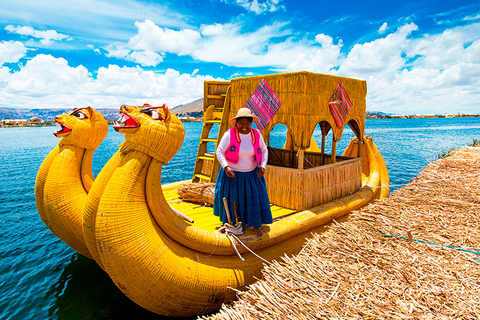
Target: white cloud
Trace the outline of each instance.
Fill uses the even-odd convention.
[[[19,71],[13,72],[7,68],[0,68],[0,105],[12,107],[33,108],[49,108],[90,106],[98,108],[119,108],[122,104],[141,105],[148,103],[155,105],[166,103],[172,108],[178,105],[193,101],[203,96],[204,80],[214,80],[209,76],[202,76],[195,72],[191,75],[187,74],[182,74],[175,70],[169,69],[164,73],[156,73],[152,71],[146,71],[139,67],[131,68],[112,65],[98,69],[96,79],[84,66],[71,67],[64,58],[55,58],[50,55],[39,54],[32,58]]]
[[[380,27],[378,31],[380,34],[384,34],[387,28],[388,24],[385,22],[384,22],[381,27]]]
[[[109,56],[136,62],[144,66],[155,66],[162,62],[167,52],[179,55],[189,55],[198,60],[206,62],[217,62],[236,67],[248,66],[252,67],[261,66],[278,66],[283,67],[293,61],[305,50],[309,50],[307,42],[303,40],[299,42],[289,38],[276,42],[277,39],[284,38],[289,35],[291,31],[283,29],[287,23],[277,23],[265,26],[249,33],[242,33],[240,25],[235,23],[202,25],[199,31],[188,29],[177,31],[166,28],[160,28],[151,21],[137,22],[138,33],[126,43],[117,43],[110,45],[106,48]]]
[[[257,0],[220,0],[221,2],[228,3],[233,3],[238,5],[244,8],[249,11],[251,11],[257,14],[261,14],[267,12],[285,11],[285,6],[281,5],[282,0],[267,0],[260,2]]]
[[[108,52],[107,56],[123,59],[135,62],[143,66],[155,66],[162,62],[166,52],[173,53],[179,55],[184,55],[191,54],[195,47],[196,43],[199,39],[200,35],[198,31],[187,29],[177,31],[166,28],[161,28],[156,25],[149,19],[144,22],[136,22],[135,25],[138,30],[137,34],[130,39],[127,43],[118,43],[110,45],[106,48]]]
[[[394,33],[389,34],[384,38],[377,39],[371,42],[355,45],[348,54],[347,58],[344,60],[339,69],[339,73],[347,75],[358,76],[365,76],[373,74],[384,73],[394,74],[405,66],[406,59],[402,55],[407,48],[408,42],[407,37],[418,28],[414,23],[410,23],[401,27]]]
[[[89,44],[86,46],[86,47],[91,50],[92,50],[97,54],[101,54],[101,50],[99,48],[95,48],[93,45]]]
[[[164,53],[159,53],[148,50],[148,51],[143,50],[141,51],[131,50],[127,45],[119,43],[120,44],[109,45],[106,49],[108,52],[106,57],[113,57],[130,61],[137,63],[143,66],[155,66],[162,62],[164,57]]]
[[[70,36],[58,33],[54,30],[40,31],[28,26],[19,26],[15,27],[12,25],[8,25],[4,28],[9,32],[25,36],[29,36],[35,38],[40,39],[40,43],[44,45],[49,45],[54,41],[69,40],[73,40]]]
[[[338,50],[341,42],[336,47],[327,35],[318,35],[316,39],[323,46],[312,53],[301,55],[298,60],[287,67],[289,71],[299,70],[303,69],[316,72],[325,72],[367,80],[368,92],[366,109],[407,114],[460,112],[467,113],[479,113],[480,80],[480,23],[446,30],[439,34],[431,35],[425,34],[420,36],[415,32],[419,28],[413,23],[409,23],[382,38],[354,46],[343,60]],[[338,71],[330,66],[338,66]]]
[[[133,61],[143,66],[155,66],[159,64],[159,63],[163,61],[163,56],[155,52],[151,51],[133,51],[128,55],[127,60]]]
[[[29,61],[19,71],[12,74],[7,86],[2,91],[35,97],[42,97],[61,94],[79,85],[82,86],[89,82],[88,70],[82,66],[74,68],[68,66],[68,62],[62,58],[55,58],[50,55],[39,54]]]
[[[118,107],[122,104],[139,105],[146,103],[154,105],[159,105],[166,103],[170,108],[193,101],[199,98],[203,97],[204,80],[213,80],[213,77],[206,76],[182,74],[175,70],[169,68],[164,74],[158,74],[152,71],[145,71],[139,67],[135,68],[119,67],[115,65],[111,65],[107,68],[99,68],[97,78],[94,82],[95,86],[96,98],[99,105],[113,107]]]
[[[208,62],[219,62],[229,66],[242,67],[257,67],[262,66],[279,67],[283,68],[294,60],[303,50],[308,49],[308,45],[306,41],[295,41],[291,38],[287,37],[291,32],[285,29],[285,23],[276,23],[264,26],[250,33],[242,33],[240,25],[233,23],[227,24],[202,25],[201,30],[202,39],[199,42],[192,55],[195,59]]]
[[[463,19],[464,21],[475,20],[479,20],[480,18],[480,13],[478,14],[477,14],[474,16],[468,16]]]
[[[413,41],[410,56],[418,55],[417,64],[442,70],[451,66],[455,65],[460,61],[468,60],[474,62],[479,62],[479,57],[477,55],[479,51],[480,23],[476,23],[469,26],[450,29],[446,30],[440,34],[430,35],[425,35],[421,38]],[[470,43],[473,43],[469,46],[466,46]]]
[[[27,51],[26,47],[20,42],[16,41],[2,41],[0,44],[0,66],[6,63],[17,63],[20,59],[24,57]]]
[[[111,44],[105,49],[109,52],[105,55],[108,57],[113,57],[115,58],[128,60],[128,57],[131,52],[131,50],[124,44]]]
[[[146,20],[145,22],[136,22],[135,25],[138,29],[138,33],[129,40],[129,47],[135,50],[141,50],[159,52],[168,52],[183,55],[191,54],[196,44],[200,37],[200,32],[189,29],[186,29],[178,31],[166,28],[161,28],[156,25],[150,20]]]
[[[295,60],[287,65],[286,70],[289,71],[296,71],[305,70],[322,73],[330,73],[333,68],[337,67],[340,60],[341,52],[340,52],[343,45],[342,41],[340,40],[337,45],[333,44],[333,39],[329,36],[322,34],[318,34],[314,40],[322,46],[319,48],[311,48],[299,54]]]

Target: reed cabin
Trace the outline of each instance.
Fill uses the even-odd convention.
[[[304,71],[298,72],[241,78],[228,81],[206,81],[204,88],[204,122],[192,182],[215,182],[220,166],[211,144],[217,145],[226,130],[234,126],[235,122],[229,122],[245,104],[255,91],[261,81],[265,81],[281,102],[280,107],[261,132],[269,151],[269,159],[265,174],[270,203],[281,207],[301,211],[337,199],[354,192],[362,186],[362,167],[360,152],[355,158],[336,155],[336,146],[347,126],[353,131],[360,145],[363,140],[365,125],[366,96],[367,90],[366,81],[330,75],[318,74]],[[351,108],[341,124],[336,122],[329,105],[337,89],[339,79],[351,103]],[[285,125],[288,130],[284,148],[270,148],[270,133],[277,124]],[[322,141],[319,147],[312,138],[317,124],[322,132]],[[326,136],[332,131],[332,154],[325,153]],[[209,136],[213,125],[219,125],[217,137]]]

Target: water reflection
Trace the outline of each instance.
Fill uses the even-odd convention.
[[[105,272],[98,266],[96,262],[76,253],[72,255],[70,262],[65,267],[57,282],[52,285],[45,295],[44,299],[54,301],[48,311],[48,318],[64,320],[128,319],[171,319],[150,312],[137,305],[126,297],[114,284]],[[195,319],[193,318],[183,318],[186,319]]]

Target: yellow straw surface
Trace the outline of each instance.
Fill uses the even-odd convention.
[[[246,292],[238,292],[239,300],[232,305],[223,307],[219,313],[205,319],[227,319],[232,320],[263,319],[480,319],[480,257],[479,253],[480,235],[480,181],[479,177],[480,159],[480,145],[475,148],[462,148],[429,165],[408,185],[394,192],[390,197],[373,203],[350,215],[348,221],[332,225],[329,231],[314,236],[297,256],[285,256],[283,260],[263,268],[262,281],[252,284]]]

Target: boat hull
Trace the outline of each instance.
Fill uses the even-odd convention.
[[[237,255],[234,246],[224,234],[201,229],[181,218],[171,207],[174,203],[168,203],[163,193],[160,179],[161,163],[139,159],[136,155],[124,160],[111,176],[110,183],[106,185],[104,194],[116,194],[99,200],[95,222],[94,241],[96,253],[92,253],[122,292],[139,305],[155,313],[175,317],[193,316],[218,310],[223,303],[228,303],[235,299],[236,293],[260,278],[264,260],[271,261],[300,251],[305,241],[312,233],[323,230],[325,224],[337,219],[381,196],[382,178],[382,172],[387,169],[382,159],[375,155],[373,140],[365,139],[362,161],[366,164],[365,185],[352,194],[318,206],[292,214],[263,227],[264,235],[259,239],[250,230],[238,237],[253,253],[241,246],[237,247],[244,261]],[[118,190],[119,181],[125,180],[128,175],[134,177],[124,184],[124,189]],[[357,142],[352,141],[346,152],[352,152]]]

